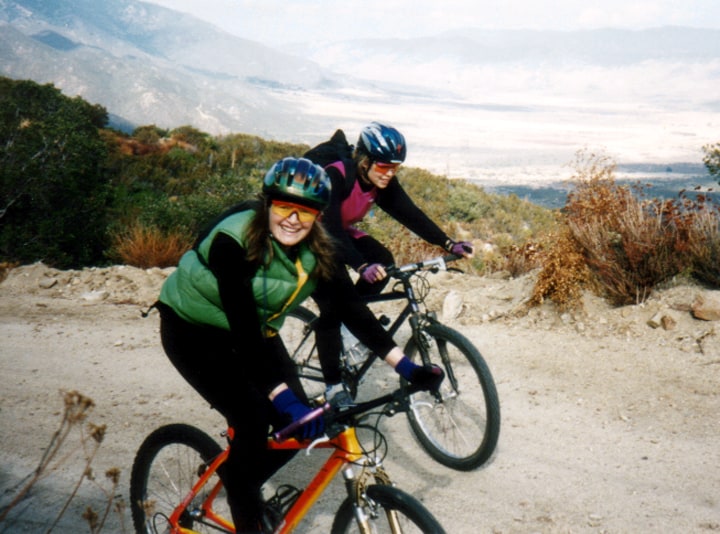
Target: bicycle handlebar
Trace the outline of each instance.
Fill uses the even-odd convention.
[[[438,268],[446,271],[446,264],[457,260],[463,258],[463,256],[452,254],[444,256],[440,256],[419,262],[415,262],[399,266],[391,265],[386,266],[385,270],[388,276],[397,276],[401,273],[411,273],[426,268]]]
[[[392,404],[393,409],[386,411],[388,415],[407,408],[407,396],[423,389],[417,385],[409,384],[393,392],[377,398],[351,406],[340,411],[334,410],[330,404],[326,403],[319,407],[314,409],[303,417],[272,434],[272,438],[278,442],[282,442],[293,436],[300,427],[318,417],[327,416],[326,427],[334,423],[351,424],[357,415],[367,412],[379,406]]]
[[[278,431],[272,434],[273,440],[280,442],[284,441],[293,435],[301,426],[321,416],[330,410],[332,406],[328,403],[326,403],[321,406],[310,411],[304,416]]]

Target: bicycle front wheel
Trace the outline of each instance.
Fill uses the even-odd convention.
[[[338,534],[359,532],[384,533],[445,533],[444,529],[429,511],[414,497],[393,486],[377,484],[368,487],[366,493],[362,498],[362,509],[368,530],[361,530],[355,512],[355,506],[353,500],[349,497],[342,503],[336,514],[331,530],[332,534]]]
[[[312,399],[323,395],[326,390],[315,341],[315,324],[318,318],[313,312],[303,307],[299,306],[288,313],[279,334],[291,357],[295,363],[301,384],[308,398]]]
[[[418,392],[411,396],[411,407],[407,413],[412,430],[423,449],[434,459],[445,466],[462,471],[469,471],[482,465],[490,458],[496,447],[500,429],[500,411],[498,395],[492,375],[485,361],[473,344],[460,333],[439,323],[432,323],[421,327],[419,338],[412,337],[406,346],[406,354],[416,362],[420,361],[420,351],[426,352],[431,362],[442,367],[447,375],[440,387],[442,401],[438,402],[434,396],[426,392]]]
[[[134,528],[137,533],[150,534],[169,532],[168,519],[212,460],[221,453],[221,448],[212,438],[197,428],[183,424],[171,424],[157,429],[148,436],[138,450],[132,468],[130,482],[130,504]],[[215,474],[186,508],[180,519],[181,526],[198,533],[230,532],[207,520],[207,512],[202,506],[220,478]],[[224,491],[220,491],[215,500],[214,512],[229,520],[230,514]]]

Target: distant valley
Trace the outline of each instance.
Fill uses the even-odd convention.
[[[0,0],[0,75],[54,84],[66,94],[103,105],[112,115],[115,127],[127,129],[148,123],[168,128],[189,124],[213,134],[243,132],[277,140],[315,144],[341,126],[352,140],[364,123],[377,119],[393,123],[408,136],[409,164],[452,177],[469,178],[490,187],[521,186],[536,190],[539,184],[560,183],[568,174],[567,164],[578,149],[604,150],[621,165],[701,166],[702,145],[720,140],[720,31],[683,28],[660,28],[635,32],[613,29],[582,32],[459,31],[422,40],[364,41],[328,43],[299,43],[281,51],[226,33],[193,17],[135,0]]]

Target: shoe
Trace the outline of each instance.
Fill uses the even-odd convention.
[[[341,410],[356,406],[351,396],[342,383],[332,385],[327,387],[325,393],[325,399],[331,406],[337,410]]]

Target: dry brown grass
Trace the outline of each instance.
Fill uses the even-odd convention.
[[[46,532],[52,532],[68,510],[71,502],[77,497],[80,486],[86,481],[92,483],[106,497],[106,507],[99,512],[88,506],[82,516],[88,523],[90,534],[95,534],[102,531],[110,513],[114,511],[119,514],[121,525],[121,532],[125,532],[123,517],[125,506],[122,496],[118,494],[121,471],[117,468],[111,468],[105,472],[105,478],[110,481],[108,487],[96,479],[91,466],[105,437],[106,429],[105,425],[97,425],[87,420],[95,405],[94,401],[76,391],[62,391],[64,406],[59,427],[53,435],[48,446],[41,448],[43,452],[39,464],[7,506],[0,513],[0,524],[14,514],[23,515],[29,508],[18,506],[39,482],[65,469],[70,461],[79,457],[84,462],[74,485],[68,488],[67,498]],[[76,433],[78,437],[77,443],[71,439]]]
[[[522,245],[512,245],[503,255],[503,261],[498,263],[498,267],[490,266],[490,270],[506,270],[513,278],[529,272],[541,266],[545,255],[545,248],[541,243],[533,242],[528,242]]]
[[[143,268],[159,267],[163,268],[177,265],[180,258],[185,252],[191,248],[193,241],[193,237],[180,233],[165,233],[154,227],[146,227],[139,223],[135,223],[122,231],[115,234],[112,239],[111,257],[123,264]]]
[[[715,288],[720,287],[720,230],[718,209],[705,209],[698,212],[689,231],[689,245],[688,250],[692,263],[693,276],[701,282]]]

